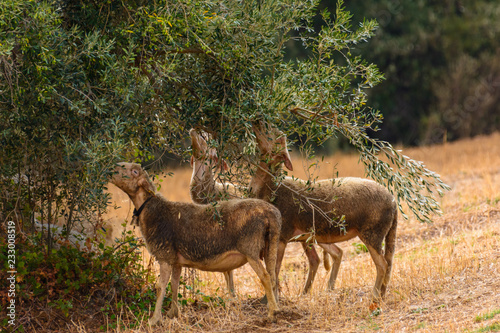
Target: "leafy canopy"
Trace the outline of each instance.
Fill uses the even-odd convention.
[[[432,212],[440,211],[431,193],[447,188],[437,175],[393,149],[389,143],[370,138],[366,130],[376,130],[382,119],[380,112],[366,105],[366,92],[384,78],[375,66],[350,53],[350,49],[372,37],[378,24],[371,19],[355,27],[350,26],[351,15],[344,10],[342,0],[333,15],[325,11],[320,14],[324,23],[319,33],[312,30],[311,23],[317,11],[318,1],[267,0],[185,1],[99,1],[65,0],[39,1],[7,0],[0,3],[0,141],[5,153],[0,158],[2,178],[2,211],[11,219],[13,214],[28,217],[38,210],[48,222],[63,214],[70,224],[105,208],[107,198],[102,191],[115,162],[122,159],[150,160],[154,151],[160,149],[182,156],[190,153],[185,143],[190,127],[203,128],[213,134],[213,143],[224,157],[245,169],[247,160],[255,160],[255,144],[250,125],[257,120],[264,120],[291,135],[295,134],[307,144],[319,144],[333,136],[344,135],[360,153],[360,160],[366,164],[367,175],[384,184],[422,220],[428,220]],[[284,54],[289,39],[294,39],[312,50],[311,57],[302,61],[285,61]]]

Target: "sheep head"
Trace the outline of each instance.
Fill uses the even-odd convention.
[[[191,167],[193,167],[195,161],[199,161],[210,166],[216,166],[219,162],[218,156],[216,150],[213,148],[209,148],[205,138],[194,129],[191,129],[189,133],[191,137],[192,146]],[[226,171],[228,167],[225,161],[222,160],[220,161],[222,170]],[[209,134],[203,133],[205,137],[209,138]]]
[[[269,128],[261,122],[253,125],[253,129],[256,136],[256,141],[261,153],[262,159],[270,166],[275,167],[284,162],[285,167],[291,171],[293,171],[293,167],[287,147],[286,138],[285,134],[276,128]]]
[[[111,182],[126,193],[132,197],[136,196],[141,190],[155,194],[155,188],[153,184],[149,178],[148,174],[138,163],[132,163],[120,162],[115,169],[115,173],[112,177]]]

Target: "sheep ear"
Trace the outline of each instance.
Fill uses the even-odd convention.
[[[194,161],[194,156],[191,156],[190,163],[191,169],[193,167]]]
[[[221,161],[221,168],[222,172],[226,172],[229,168],[227,164],[223,158]]]
[[[255,135],[257,146],[262,150],[260,151],[264,151],[268,152],[271,148],[270,147],[270,142],[269,144],[270,139],[264,134],[263,125],[261,121],[254,123],[251,125]]]
[[[293,171],[293,167],[289,153],[287,147],[286,136],[280,131],[278,131],[278,132],[280,136],[277,140],[276,143],[281,151],[282,152],[281,154],[283,158],[284,164],[287,169],[291,171]]]
[[[257,145],[258,143],[263,141],[262,127],[262,123],[259,121],[260,122],[255,122],[252,124],[252,128],[253,132],[255,134],[255,138],[257,141]]]
[[[287,169],[291,171],[293,171],[293,167],[288,150],[284,156],[284,164]]]

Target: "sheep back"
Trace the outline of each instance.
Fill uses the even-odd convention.
[[[343,238],[349,231],[353,234],[351,238],[359,234],[365,239],[374,239],[368,243],[375,244],[379,243],[374,240],[385,236],[392,224],[392,220],[397,209],[396,203],[391,193],[385,188],[371,180],[360,178],[347,177],[320,181],[308,188],[305,182],[287,177],[276,189],[275,196],[272,201],[282,214],[284,224],[282,230],[282,239],[291,239],[298,228],[302,231],[309,231],[314,227],[316,238],[319,242],[322,237],[328,237],[331,241],[333,237]],[[306,198],[318,208],[315,213],[308,204]],[[336,222],[340,222],[343,216],[343,228]],[[319,210],[327,214],[328,218],[321,214]],[[314,226],[310,222],[314,220]]]
[[[188,203],[169,202],[158,193],[148,204],[141,215],[139,223],[149,251],[159,260],[175,264],[178,259],[178,254],[191,261],[203,263],[223,253],[234,250],[244,253],[250,251],[263,251],[265,247],[265,235],[269,232],[269,228],[280,229],[281,225],[281,217],[278,209],[261,200],[252,199],[223,201],[207,205]]]

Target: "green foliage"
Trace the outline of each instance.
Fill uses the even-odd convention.
[[[39,235],[26,238],[16,244],[16,292],[17,316],[20,317],[24,308],[31,309],[34,305],[34,300],[47,305],[67,318],[78,304],[79,309],[84,304],[98,304],[104,302],[115,305],[109,305],[109,314],[115,314],[122,311],[120,304],[142,304],[136,309],[147,315],[149,308],[144,305],[155,301],[154,292],[151,287],[153,279],[151,272],[144,269],[141,264],[142,260],[136,239],[129,235],[124,238],[121,243],[113,248],[99,244],[100,252],[84,252],[63,243],[60,248],[51,250],[51,255],[47,255],[46,251],[42,251],[41,239]],[[6,258],[7,248],[6,239],[0,238],[0,257],[2,264],[2,271],[9,271]],[[7,280],[3,278],[0,286],[3,290],[7,290]],[[6,305],[7,297],[2,299],[2,307]]]
[[[139,319],[149,316],[152,304],[156,302],[156,292],[154,286],[155,277],[152,271],[143,267],[141,252],[143,246],[129,231],[123,233],[114,247],[108,247],[101,243],[92,244],[100,250],[93,252],[82,251],[62,241],[59,248],[51,250],[51,255],[47,255],[40,234],[23,238],[16,245],[16,314],[18,318],[25,316],[29,318],[39,311],[55,311],[58,315],[75,318],[75,310],[85,320],[86,308],[98,308],[102,317],[94,318],[96,325],[102,323],[100,330],[117,329],[117,318],[121,317],[121,329],[132,328],[141,323]],[[181,278],[180,285],[190,292],[190,296],[179,294],[179,304],[185,306],[225,306],[224,300],[219,296],[208,295],[188,285]],[[1,237],[0,242],[0,252],[1,272],[12,271],[8,266],[7,254],[8,244],[6,238]],[[5,307],[8,301],[7,293],[9,281],[1,275],[0,287],[5,296],[1,298],[0,306]],[[171,291],[169,283],[163,307],[168,307],[171,301]],[[126,311],[131,314],[130,319],[122,314]],[[23,325],[12,331],[22,331]]]
[[[377,24],[374,20],[363,20],[359,26],[352,27],[352,15],[344,9],[343,1],[339,1],[333,15],[326,11],[321,12],[322,28],[314,34],[312,23],[318,9],[318,1],[271,0],[252,2],[235,0],[217,1],[124,1],[38,0],[34,1],[8,0],[0,3],[0,143],[4,151],[0,158],[0,197],[2,220],[16,219],[29,231],[36,219],[45,224],[61,220],[68,232],[75,226],[86,228],[99,226],[99,215],[106,207],[108,198],[103,190],[117,160],[149,161],[159,149],[185,158],[189,152],[186,148],[187,130],[192,127],[202,128],[213,134],[212,143],[225,158],[232,162],[236,183],[244,185],[256,160],[254,135],[250,127],[257,120],[264,120],[298,138],[300,146],[316,145],[336,136],[343,136],[358,149],[369,176],[385,185],[422,220],[429,220],[431,213],[440,211],[432,193],[446,188],[439,177],[420,164],[396,152],[389,143],[372,138],[367,134],[378,129],[383,117],[380,112],[367,105],[368,92],[382,81],[383,76],[377,67],[352,52],[374,35]],[[310,58],[299,61],[285,61],[285,51],[290,40],[297,40],[311,50]],[[53,255],[50,231],[45,238],[47,253]]]
[[[402,142],[406,144],[431,143],[471,136],[490,132],[500,129],[499,109],[500,67],[498,54],[500,50],[498,21],[500,17],[500,5],[497,1],[482,0],[408,1],[379,0],[375,1],[350,1],[345,5],[354,15],[353,22],[363,22],[365,17],[378,19],[380,28],[370,44],[359,44],[354,52],[379,66],[388,79],[372,91],[369,100],[370,104],[382,110],[386,120],[378,136],[386,140]],[[336,1],[324,0],[321,5],[333,8]]]
[[[105,209],[107,199],[102,190],[107,181],[109,170],[128,148],[124,143],[126,122],[133,105],[137,106],[138,99],[144,92],[140,84],[127,88],[133,91],[126,95],[121,88],[134,78],[134,71],[127,68],[123,58],[117,61],[113,49],[114,42],[96,31],[87,33],[75,27],[64,28],[64,17],[55,2],[39,1],[13,1],[3,1],[0,5],[2,51],[0,55],[0,141],[3,151],[0,161],[2,208],[4,218],[32,220],[36,211],[42,223],[52,223],[59,218],[63,218],[69,231],[77,222],[98,220],[95,213]]]
[[[131,291],[147,282],[148,272],[143,269],[140,263],[141,258],[138,249],[138,245],[135,239],[129,236],[117,247],[104,247],[101,243],[102,252],[86,252],[62,243],[59,249],[52,249],[50,257],[41,250],[39,235],[25,239],[22,244],[17,244],[17,291],[19,299],[29,301],[33,296],[40,300],[46,300],[54,299],[55,304],[61,308],[66,307],[71,309],[70,303],[66,303],[64,296],[76,293],[88,295],[97,290],[108,290],[113,287],[117,292],[119,296],[126,296]],[[2,240],[0,256],[4,257],[7,252],[7,243]],[[7,271],[7,260],[1,260],[5,263],[3,268]]]

